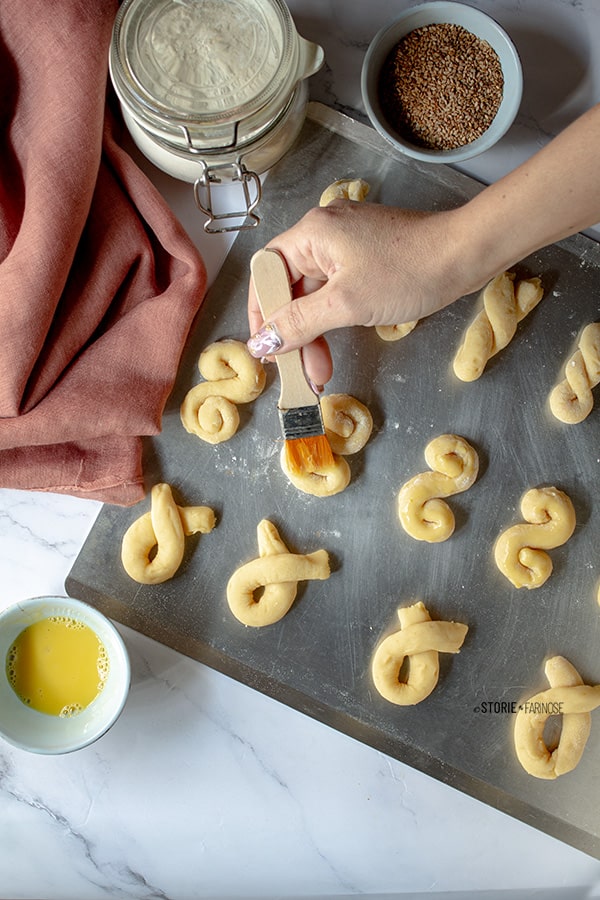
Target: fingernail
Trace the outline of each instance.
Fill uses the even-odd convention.
[[[318,385],[313,382],[312,379],[309,379],[309,383],[315,394],[320,395],[324,390],[324,386],[322,385]]]
[[[247,345],[250,352],[254,357],[261,358],[277,352],[282,346],[283,342],[274,325],[269,323],[266,324],[248,340]]]

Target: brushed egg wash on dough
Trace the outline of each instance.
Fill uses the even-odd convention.
[[[101,691],[108,675],[109,665],[108,655],[104,646],[94,631],[82,622],[65,616],[52,616],[34,623],[22,630],[9,649],[6,660],[6,674],[13,689],[22,702],[41,713],[63,717],[75,715],[89,706]]]

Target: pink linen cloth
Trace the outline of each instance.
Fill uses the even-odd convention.
[[[108,47],[118,3],[112,0],[1,0],[0,17],[0,487],[59,492],[130,506],[143,497],[142,436],[159,433],[163,413],[190,326],[206,292],[206,274],[200,255],[156,189],[119,144],[120,118],[107,100]]]

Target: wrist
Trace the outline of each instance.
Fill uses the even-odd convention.
[[[519,254],[510,245],[511,229],[499,224],[506,221],[497,211],[489,210],[482,192],[472,200],[448,213],[448,258],[446,262],[446,269],[453,285],[453,292],[459,297],[479,290],[498,274],[513,265],[519,258]]]

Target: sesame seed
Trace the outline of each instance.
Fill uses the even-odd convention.
[[[438,150],[455,149],[472,142],[482,135],[492,123],[503,97],[504,79],[498,55],[490,45],[461,26],[442,22],[413,30],[398,42],[389,55],[383,67],[379,84],[379,94],[383,112],[392,127],[405,139],[424,148]]]

